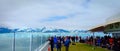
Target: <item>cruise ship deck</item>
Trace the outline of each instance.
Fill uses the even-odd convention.
[[[120,0],[0,0],[0,51],[61,51],[68,51],[68,47],[69,47],[69,51],[120,51]],[[62,47],[61,45],[62,43]],[[53,48],[54,46],[54,50]]]

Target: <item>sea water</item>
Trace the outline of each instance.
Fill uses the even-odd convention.
[[[13,51],[11,50],[15,49],[15,51],[28,51],[32,50],[33,51],[41,45],[45,43],[50,36],[82,36],[80,37],[84,38],[88,36],[91,37],[89,36],[93,36],[93,34],[91,33],[47,33],[33,32],[25,33],[27,32],[16,32],[18,33],[13,34],[15,33],[1,33],[0,36],[0,51]],[[96,36],[101,36],[101,37],[106,35],[103,33],[95,33],[94,35]],[[15,46],[13,45],[14,43],[13,44],[14,40],[14,35],[15,37]]]

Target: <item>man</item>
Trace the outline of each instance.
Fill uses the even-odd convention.
[[[66,50],[66,51],[70,51],[69,50],[70,38],[68,37],[66,37],[65,44],[64,43]]]
[[[57,46],[57,51],[61,51],[61,43],[60,39],[58,39]]]
[[[57,38],[56,35],[53,39],[54,43],[54,47],[56,47],[57,43]]]
[[[51,51],[53,51],[54,46],[53,37],[51,37],[50,40]]]

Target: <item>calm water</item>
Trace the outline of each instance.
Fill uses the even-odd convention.
[[[40,45],[45,43],[49,36],[56,36],[54,35],[59,36],[81,36],[83,38],[88,36],[92,36],[94,34],[90,33],[28,33],[18,32],[20,33],[15,33],[15,51],[29,51],[31,49],[33,51],[40,46]],[[14,33],[3,33],[1,34],[0,35],[0,51],[12,51],[14,47],[13,45]],[[95,36],[103,36],[106,34],[100,33],[95,33]]]

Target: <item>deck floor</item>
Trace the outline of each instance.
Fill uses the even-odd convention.
[[[81,43],[76,43],[76,45],[70,45],[69,50],[70,51],[110,51],[104,48],[98,47],[93,48],[93,46]],[[65,51],[65,47],[63,45],[61,51]],[[57,51],[55,47],[54,50],[55,51]]]

